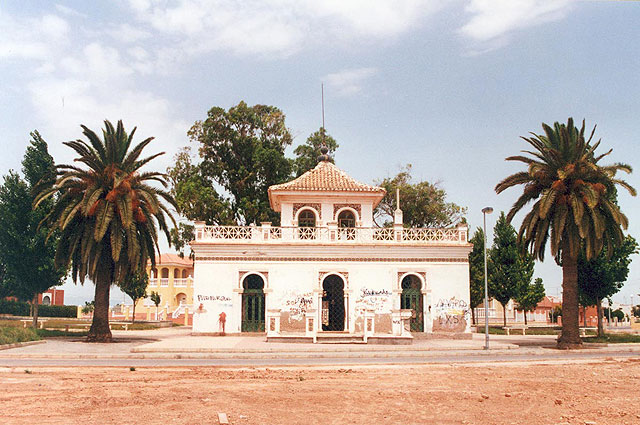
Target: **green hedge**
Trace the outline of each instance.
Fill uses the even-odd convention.
[[[72,305],[67,306],[45,305],[40,305],[38,309],[38,315],[41,317],[68,317],[73,318],[77,317],[77,307]],[[30,308],[28,303],[0,299],[0,314],[10,314],[16,316],[29,316]]]

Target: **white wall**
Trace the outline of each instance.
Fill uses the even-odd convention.
[[[321,308],[322,284],[318,279],[321,272],[348,272],[348,285],[344,288],[348,296],[348,330],[354,332],[357,319],[364,309],[372,308],[379,314],[390,314],[391,310],[400,308],[400,287],[398,283],[398,273],[413,271],[426,272],[426,288],[423,286],[425,310],[425,330],[430,331],[433,320],[447,314],[454,314],[469,304],[469,280],[467,263],[337,262],[333,263],[316,261],[306,262],[218,262],[197,260],[195,264],[194,305],[195,310],[193,330],[200,333],[219,332],[219,314],[224,311],[226,315],[226,332],[240,332],[241,322],[241,283],[239,279],[240,272],[268,272],[266,292],[266,309],[281,309],[290,313],[294,319],[303,317],[305,308],[315,308],[319,314]],[[468,316],[468,307],[463,314]]]

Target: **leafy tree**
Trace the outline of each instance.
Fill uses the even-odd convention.
[[[220,208],[222,216],[214,221],[222,223],[233,222],[241,224],[258,223],[268,221],[279,223],[279,215],[270,208],[267,189],[272,185],[282,183],[290,178],[292,169],[292,161],[284,156],[285,148],[292,143],[292,137],[285,124],[285,116],[277,107],[262,105],[248,106],[244,101],[228,110],[218,107],[211,108],[205,120],[196,122],[188,132],[190,139],[199,144],[199,153],[202,161],[196,169],[186,167],[190,182],[194,182],[194,193],[202,193],[206,187],[206,198],[201,198],[196,201],[203,203],[208,199],[217,201],[212,208]],[[175,192],[178,205],[184,206],[188,201],[185,197],[188,190]],[[213,182],[229,195],[228,200],[216,193],[211,192],[213,186]],[[210,219],[206,215],[197,219]]]
[[[626,229],[628,221],[617,205],[609,199],[617,183],[635,196],[635,190],[626,182],[615,177],[618,171],[631,172],[630,165],[617,163],[609,166],[599,166],[600,160],[610,154],[611,150],[599,155],[594,154],[601,141],[592,144],[595,126],[589,137],[585,138],[585,122],[579,130],[574,124],[573,119],[569,118],[567,124],[555,123],[553,128],[543,123],[544,133],[522,138],[535,150],[526,152],[529,156],[519,155],[506,158],[511,161],[519,161],[526,164],[527,170],[509,176],[495,186],[496,193],[500,193],[513,186],[524,185],[524,190],[507,215],[508,222],[530,202],[535,202],[522,221],[518,236],[523,246],[542,262],[548,240],[550,244],[551,252],[563,269],[563,319],[562,332],[558,342],[558,348],[578,348],[582,343],[579,333],[577,267],[579,253],[583,246],[588,260],[596,257],[605,245],[609,253],[624,240],[622,229]]]
[[[185,147],[174,156],[174,166],[168,169],[168,174],[171,184],[171,191],[180,212],[189,220],[202,220],[212,224],[227,225],[236,224],[230,201],[222,197],[215,189],[216,181],[202,170],[202,164],[194,164],[190,147]]]
[[[57,245],[55,260],[59,266],[71,266],[73,280],[83,283],[87,277],[95,283],[95,310],[87,341],[111,342],[108,313],[110,288],[112,284],[122,281],[126,276],[140,272],[146,267],[148,259],[155,266],[155,253],[158,248],[158,227],[170,239],[166,217],[173,218],[165,203],[176,206],[174,198],[167,192],[148,183],[156,183],[166,186],[166,175],[151,171],[141,171],[142,167],[164,153],[160,153],[141,159],[142,151],[154,138],[148,138],[131,148],[135,129],[128,135],[121,121],[115,127],[106,120],[102,140],[89,128],[82,126],[83,132],[88,141],[78,140],[63,143],[79,154],[75,161],[85,164],[87,169],[71,165],[57,165],[58,177],[53,187],[43,189],[36,198],[36,207],[56,193],[61,194],[48,218],[51,229],[60,231],[60,239]]]
[[[527,312],[533,311],[536,307],[545,297],[545,290],[542,278],[536,278],[534,283],[528,283],[520,294],[514,298],[518,305],[519,309],[523,310],[525,325],[527,324]]]
[[[454,203],[446,202],[446,191],[440,188],[437,183],[433,184],[426,181],[411,184],[411,165],[409,164],[393,178],[388,177],[375,183],[385,189],[387,193],[376,209],[375,214],[376,223],[381,226],[390,226],[393,222],[394,212],[396,208],[396,189],[400,190],[401,209],[403,210],[403,219],[406,227],[447,227],[455,224],[463,220],[463,216],[466,212],[466,208],[460,207]]]
[[[298,146],[294,149],[294,153],[296,156],[293,166],[296,177],[300,176],[305,172],[314,168],[317,164],[321,146],[324,143],[328,149],[328,154],[331,162],[334,162],[333,155],[339,146],[339,145],[334,138],[327,134],[325,129],[322,126],[320,129],[309,136],[304,144]]]
[[[149,295],[149,299],[155,304],[156,308],[156,320],[158,320],[158,307],[161,301],[161,298],[157,291],[152,291]]]
[[[597,257],[587,261],[585,252],[581,250],[578,260],[578,288],[580,305],[587,306],[596,305],[598,320],[598,336],[604,336],[604,329],[602,321],[602,300],[611,297],[621,290],[627,278],[631,261],[631,255],[638,253],[638,243],[632,236],[627,235],[620,246],[614,248],[610,254],[608,248],[604,247]]]
[[[92,302],[85,302],[85,304],[82,308],[81,310],[83,314],[86,314],[93,313],[93,312],[95,308],[95,301],[90,301]]]
[[[494,227],[494,241],[490,253],[491,262],[488,274],[488,288],[489,296],[501,303],[503,310],[504,327],[506,325],[506,306],[510,300],[519,297],[530,283],[533,275],[534,263],[533,257],[523,252],[518,244],[515,230],[506,219],[504,212],[502,212]]]
[[[131,298],[133,302],[133,308],[132,323],[135,322],[135,312],[136,304],[138,301],[146,296],[146,291],[149,281],[148,276],[146,272],[138,272],[128,276],[118,284],[121,290]]]
[[[37,324],[38,316],[38,295],[52,287],[62,284],[66,271],[65,266],[58,266],[54,263],[55,245],[59,235],[55,232],[47,240],[47,230],[38,226],[40,222],[52,209],[52,200],[43,203],[36,208],[32,208],[34,187],[50,187],[55,175],[54,161],[48,152],[47,145],[38,132],[34,130],[31,134],[31,140],[24,157],[22,170],[26,180],[22,179],[17,173],[11,171],[4,178],[4,183],[0,188],[0,263],[3,269],[2,292],[4,296],[14,296],[20,300],[30,302],[34,328]]]
[[[472,314],[472,322],[477,325],[475,314],[475,308],[483,303],[485,294],[484,289],[484,246],[485,240],[483,228],[478,227],[474,233],[470,241],[473,245],[473,248],[469,255],[470,287],[470,306]]]

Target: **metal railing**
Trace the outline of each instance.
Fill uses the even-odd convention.
[[[468,244],[468,229],[465,225],[453,228],[366,228],[362,227],[348,228],[328,227],[273,227],[269,225],[255,226],[214,226],[196,225],[196,241],[210,241],[230,243],[280,243],[284,242],[325,243],[387,243],[426,244]]]

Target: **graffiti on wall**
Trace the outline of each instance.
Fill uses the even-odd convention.
[[[466,301],[453,297],[449,299],[441,299],[434,305],[434,313],[433,330],[435,331],[454,332],[462,332],[466,329],[470,311]]]
[[[356,317],[363,316],[365,311],[372,310],[377,314],[390,313],[392,306],[392,293],[385,289],[380,290],[367,288],[361,288],[360,293],[355,302],[355,311]]]
[[[231,298],[227,296],[221,295],[202,295],[200,294],[196,296],[197,302],[202,306],[204,302],[212,302],[216,305],[220,307],[226,307],[231,308],[233,305]],[[202,313],[206,310],[201,310]]]
[[[290,292],[283,297],[282,308],[283,312],[289,312],[288,318],[289,322],[296,321],[300,321],[304,320],[305,315],[308,309],[312,308],[313,300],[312,293],[310,292],[300,294]]]

